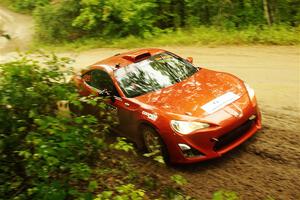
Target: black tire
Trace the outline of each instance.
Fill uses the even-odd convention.
[[[168,151],[166,146],[161,137],[157,132],[156,130],[149,126],[142,126],[141,130],[144,146],[145,151],[148,153],[153,153],[156,151],[160,151],[154,156],[162,156],[164,160],[165,163],[168,164],[170,163]],[[152,137],[152,143],[149,138],[149,137]]]

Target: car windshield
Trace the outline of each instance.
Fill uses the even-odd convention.
[[[127,97],[134,97],[138,96],[167,87],[183,80],[189,77],[194,74],[198,69],[185,60],[177,56],[170,53],[162,53],[153,56],[145,60],[117,69],[114,74],[122,90]]]

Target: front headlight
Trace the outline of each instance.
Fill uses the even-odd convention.
[[[206,123],[198,122],[180,121],[175,120],[171,120],[170,124],[172,129],[177,132],[183,134],[188,134],[196,130],[197,130],[209,127],[210,125]]]
[[[253,99],[255,95],[255,93],[253,89],[246,83],[244,83],[248,93],[251,100],[253,100]]]

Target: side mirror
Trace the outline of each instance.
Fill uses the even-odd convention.
[[[193,57],[187,57],[186,59],[189,63],[193,64]]]
[[[186,59],[189,63],[193,64],[193,57],[187,57]]]
[[[113,93],[109,91],[105,89],[106,90],[100,90],[98,94],[100,97],[109,97],[112,102],[115,102],[115,98],[113,94],[111,94]]]

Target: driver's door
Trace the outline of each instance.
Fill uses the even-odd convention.
[[[108,96],[112,96],[117,97],[114,99],[118,99],[119,95],[116,89],[112,80],[107,72],[101,70],[95,69],[97,70],[92,70],[82,75],[82,81],[83,87],[80,87],[85,91],[81,91],[81,94],[84,94],[84,96],[92,95],[105,97]],[[118,109],[117,102],[112,100],[108,98],[107,103],[111,112],[113,116],[112,116],[114,120],[115,121],[119,122]],[[88,105],[85,107],[86,113],[87,113],[98,116],[97,115],[99,110],[94,106]]]
[[[83,75],[82,77],[85,90],[85,94],[89,95],[91,94],[103,96],[107,96],[108,95],[113,96],[113,100],[109,100],[108,103],[109,107],[114,115],[113,117],[118,123],[114,128],[118,132],[123,135],[130,138],[134,138],[133,134],[135,129],[135,124],[136,106],[130,103],[127,99],[121,98],[118,92],[115,87],[113,82],[111,78],[107,72],[100,70],[91,70]],[[89,113],[98,115],[96,109],[90,107]]]

